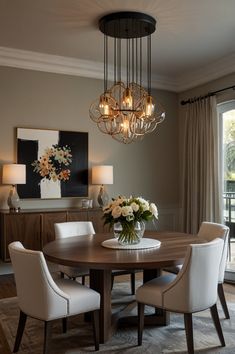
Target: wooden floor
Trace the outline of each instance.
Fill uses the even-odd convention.
[[[15,297],[16,295],[16,290],[15,286],[14,275],[12,274],[8,274],[6,275],[1,275],[0,278],[0,299],[12,297]]]
[[[16,291],[14,278],[13,274],[9,274],[11,275],[1,275],[0,278],[0,299],[12,297],[15,297],[16,295]],[[0,353],[3,354],[10,354],[12,353],[10,349],[7,341],[4,334],[1,324],[0,325]]]

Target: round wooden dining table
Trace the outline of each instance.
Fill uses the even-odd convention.
[[[112,316],[111,293],[111,271],[116,269],[135,270],[143,270],[143,283],[160,275],[162,267],[163,268],[183,263],[186,252],[187,246],[192,243],[200,243],[197,237],[187,234],[175,232],[166,232],[146,231],[144,237],[161,241],[160,247],[144,249],[115,249],[107,248],[102,246],[102,241],[112,238],[112,234],[100,234],[72,237],[51,242],[45,245],[43,249],[43,253],[48,261],[68,266],[79,267],[83,266],[90,269],[90,287],[99,292],[101,296],[100,315],[100,342],[103,343],[107,341],[120,323],[123,325],[127,323],[135,323],[137,318],[123,318],[116,313]],[[146,317],[145,323],[160,325],[165,325],[169,323],[169,315],[164,311],[156,311],[155,314],[148,318]]]

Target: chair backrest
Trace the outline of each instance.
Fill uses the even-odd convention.
[[[91,235],[95,234],[95,231],[93,225],[91,221],[75,221],[77,222],[72,222],[56,223],[54,224],[56,239],[64,238],[69,237],[76,236]]]
[[[40,251],[26,250],[20,242],[13,242],[8,246],[14,273],[19,306],[24,313],[30,316],[44,320],[48,320],[62,317],[68,313],[68,302],[69,300],[68,295],[61,291],[52,278],[48,269],[43,253]]]
[[[198,233],[197,236],[201,239],[208,241],[208,242],[214,240],[215,238],[219,238],[223,239],[224,243],[223,251],[219,270],[219,283],[223,283],[226,265],[228,254],[228,248],[229,236],[230,228],[222,224],[209,222],[202,222]]]
[[[186,313],[189,312],[191,313],[203,310],[212,306],[217,302],[217,291],[218,281],[219,265],[222,254],[224,241],[218,238],[210,242],[199,244],[191,244],[188,248],[185,260],[182,268],[175,279],[163,292],[163,306],[168,309],[173,311]]]

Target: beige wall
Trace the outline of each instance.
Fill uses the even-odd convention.
[[[126,194],[140,195],[155,202],[163,212],[167,209],[177,209],[179,202],[179,181],[178,128],[177,111],[178,107],[177,94],[164,91],[153,91],[154,96],[162,103],[166,110],[166,120],[158,127],[156,131],[146,137],[143,141],[127,145],[122,144],[99,132],[95,124],[90,120],[88,112],[90,104],[101,92],[103,88],[102,81],[93,79],[84,78],[4,67],[0,67],[0,76],[1,80],[0,91],[1,100],[0,105],[1,128],[0,133],[0,164],[16,161],[16,127],[22,127],[80,131],[89,132],[89,166],[96,164],[112,164],[114,168],[114,185],[106,187],[111,197],[120,194]],[[22,200],[22,208],[36,208],[78,206],[80,202],[79,198],[50,200]],[[0,208],[7,208],[6,201],[9,187],[0,185]],[[89,186],[89,196],[94,198],[99,186]]]

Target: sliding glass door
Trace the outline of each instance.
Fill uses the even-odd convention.
[[[228,102],[218,105],[220,127],[221,137],[220,135],[221,147],[221,166],[223,166],[223,209],[224,223],[230,227],[229,250],[228,261],[225,278],[229,281],[235,282],[235,100],[233,100]]]

